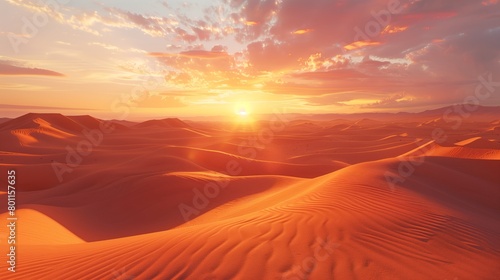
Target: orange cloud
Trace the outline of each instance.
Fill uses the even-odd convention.
[[[166,95],[150,95],[147,99],[137,105],[142,108],[176,108],[188,106],[186,104],[181,101],[178,97]]]
[[[295,73],[290,76],[304,80],[316,80],[318,81],[323,80],[330,81],[342,79],[364,78],[368,77],[366,75],[356,70],[350,69],[337,69],[339,70],[321,71],[309,72],[299,73]]]
[[[193,50],[191,51],[187,51],[179,53],[168,53],[152,52],[147,55],[160,58],[177,57],[195,58],[202,59],[217,59],[230,57],[228,53],[223,51],[213,51],[197,50]]]
[[[300,35],[308,33],[313,31],[313,29],[301,29],[297,30],[291,33],[293,34]]]
[[[177,53],[158,53],[160,52],[149,53],[149,56],[155,57],[162,63],[173,69],[165,74],[165,81],[178,87],[187,88],[197,88],[212,89],[222,87],[238,87],[245,80],[240,71],[235,71],[237,62],[233,56],[224,51],[193,50]],[[222,50],[223,48],[218,47],[214,49]]]
[[[459,14],[455,11],[436,11],[432,12],[426,12],[409,14],[403,15],[401,16],[401,20],[419,21],[431,19],[446,19],[454,17],[458,15]]]
[[[380,45],[382,43],[375,41],[357,41],[345,46],[344,45],[344,49],[348,50],[352,50],[357,49],[368,46]]]
[[[13,62],[7,61],[0,61],[0,75],[25,75],[46,76],[64,77],[64,74],[57,72],[45,69],[35,68],[31,68],[20,66],[16,66]]]
[[[250,26],[254,26],[258,24],[257,22],[253,21],[247,21],[246,20],[245,25]]]
[[[388,25],[382,32],[382,34],[389,34],[402,32],[408,29],[408,26],[396,26]]]
[[[484,0],[486,1],[482,1],[481,4],[484,6],[494,5],[500,2],[497,0]]]

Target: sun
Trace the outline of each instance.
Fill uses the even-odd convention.
[[[237,113],[239,116],[243,117],[248,116],[248,114],[247,110],[243,108],[243,109],[238,110]]]
[[[235,104],[234,105],[234,113],[241,118],[247,118],[250,116],[251,108],[250,108],[248,103],[244,102],[239,102]]]
[[[247,103],[236,103],[234,107],[234,111],[233,111],[236,117],[234,119],[234,123],[240,126],[240,125],[247,126],[253,123],[252,109],[251,108]]]

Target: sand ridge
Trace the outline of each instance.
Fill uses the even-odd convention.
[[[459,129],[448,128],[446,141],[432,140],[432,132],[439,123],[434,116],[422,115],[418,121],[378,120],[371,117],[331,121],[297,120],[276,131],[270,141],[251,141],[268,124],[264,121],[245,127],[233,127],[217,123],[184,122],[178,119],[167,119],[123,126],[104,137],[71,173],[66,173],[60,183],[51,167],[53,162],[64,163],[67,155],[65,145],[75,146],[85,138],[81,131],[97,129],[103,121],[87,116],[68,117],[57,114],[30,114],[0,123],[0,136],[3,140],[0,155],[0,170],[15,168],[18,175],[19,233],[19,269],[13,277],[4,270],[0,271],[0,278],[20,279],[367,279],[493,279],[500,274],[500,225],[499,221],[500,177],[496,171],[500,166],[500,136],[490,122],[464,122]],[[192,209],[187,220],[180,209]],[[6,193],[0,193],[0,203],[6,203]],[[388,176],[398,184],[388,184]],[[29,134],[19,132],[31,129]]]

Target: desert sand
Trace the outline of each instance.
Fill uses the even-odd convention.
[[[287,119],[283,116],[270,119],[217,122],[185,121],[173,118],[134,123],[107,122],[88,116],[66,116],[59,114],[29,114],[0,122],[0,164],[3,186],[0,195],[0,221],[7,221],[6,170],[15,169],[17,179],[17,260],[16,273],[7,272],[5,258],[7,234],[2,230],[2,264],[0,279],[402,279],[499,279],[500,269],[500,111],[480,109],[470,117],[447,119],[442,117],[444,109],[407,116],[355,116],[333,119]]]

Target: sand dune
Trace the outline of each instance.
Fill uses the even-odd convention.
[[[22,222],[22,230],[19,231],[18,239],[25,245],[54,245],[73,244],[84,243],[84,241],[60,224],[49,217],[37,211],[29,209],[22,209],[17,212],[17,216]],[[8,217],[7,213],[3,213],[0,217],[3,221]]]
[[[492,149],[496,150],[500,149],[500,142],[499,142],[494,139],[485,139],[482,137],[474,137],[469,139],[468,139],[455,143],[455,145],[460,146],[472,148],[485,149]]]
[[[53,169],[54,162],[65,164],[68,156],[67,146],[75,148],[85,139],[84,129],[99,129],[103,121],[89,116],[68,117],[57,114],[29,114],[0,124],[0,170],[15,169],[17,174],[18,232],[18,270],[14,275],[4,269],[0,273],[0,279],[494,279],[500,274],[500,175],[500,136],[492,127],[492,121],[464,122],[457,130],[445,125],[446,141],[432,139],[433,128],[441,126],[434,113],[427,112],[417,121],[379,120],[371,116],[325,121],[294,120],[264,139],[260,133],[269,127],[269,122],[261,121],[245,127],[216,123],[185,122],[177,119],[154,120],[136,124],[127,123],[110,133],[104,133],[101,141],[59,180]],[[1,192],[0,203],[6,205],[7,193]],[[7,214],[3,209],[0,217],[5,221]]]
[[[433,141],[431,141],[418,147],[413,150],[406,153],[402,156],[421,156],[425,155],[432,156],[441,156],[454,158],[475,159],[483,159],[500,160],[500,145],[495,141],[491,141],[483,140],[480,138],[473,138],[464,140],[453,144],[443,145],[437,144]]]
[[[1,124],[10,120],[12,119],[10,118],[4,118],[0,117],[0,124]]]
[[[176,118],[166,118],[168,119],[156,120],[151,120],[140,123],[135,125],[137,127],[176,127],[189,128],[190,126],[186,123]]]

